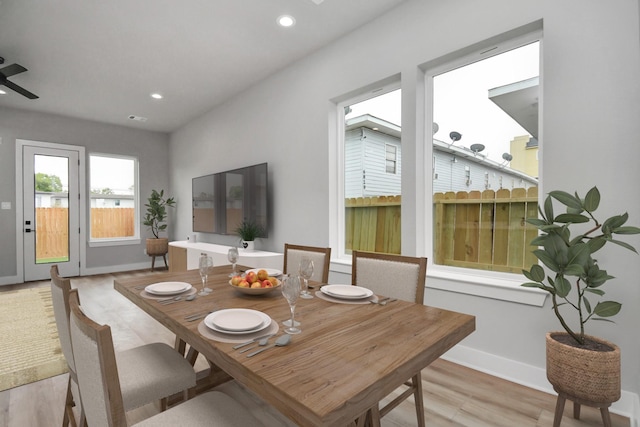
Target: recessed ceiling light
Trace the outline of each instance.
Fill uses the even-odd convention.
[[[286,27],[290,27],[294,26],[296,21],[295,20],[292,16],[288,15],[283,15],[279,17],[278,17],[277,21],[280,26]]]
[[[7,93],[5,91],[0,89],[0,95],[4,95]]]
[[[159,93],[152,93],[150,96],[155,99],[162,99],[163,97],[164,96]]]

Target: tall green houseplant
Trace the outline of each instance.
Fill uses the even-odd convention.
[[[175,201],[173,197],[164,199],[164,190],[157,191],[154,189],[148,199],[148,203],[144,204],[147,209],[143,222],[144,225],[149,227],[153,235],[156,239],[159,238],[159,233],[167,229],[166,221],[167,217],[167,211],[166,207],[172,207],[175,205]]]
[[[602,222],[593,215],[600,204],[600,194],[596,186],[589,190],[584,198],[561,191],[551,191],[544,203],[544,209],[539,208],[540,219],[527,219],[528,223],[537,227],[542,233],[532,240],[530,244],[540,247],[532,253],[550,270],[548,277],[541,265],[535,264],[528,270],[522,270],[529,281],[521,286],[540,288],[551,295],[553,312],[566,332],[580,345],[585,345],[585,324],[590,320],[602,320],[607,321],[621,310],[621,303],[614,301],[598,301],[595,305],[591,302],[606,295],[601,286],[614,277],[601,267],[594,255],[606,245],[612,243],[637,253],[636,249],[627,243],[617,239],[618,235],[640,234],[640,228],[626,225],[628,218],[628,213],[613,216]],[[574,309],[578,322],[571,326],[566,314],[561,311],[562,306]],[[553,199],[566,207],[566,212],[555,215],[553,205]]]

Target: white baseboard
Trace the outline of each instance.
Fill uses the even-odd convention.
[[[22,280],[18,280],[18,276],[3,276],[5,277],[0,277],[0,286],[13,284],[22,283]]]
[[[120,265],[89,268],[80,268],[80,274],[82,276],[104,274],[137,270],[150,269],[150,262],[144,262],[142,263]],[[7,285],[19,284],[23,283],[23,279],[16,276],[2,276],[0,279],[0,286]],[[158,265],[158,269],[165,269],[164,265]]]
[[[541,368],[508,359],[461,345],[457,345],[447,352],[442,358],[449,361],[519,384],[554,395],[557,395],[546,378],[546,370]],[[630,427],[639,427],[640,413],[640,397],[634,393],[622,390],[621,399],[611,405],[610,412],[630,418]]]
[[[150,262],[145,262],[143,263],[128,264],[120,265],[99,267],[87,268],[81,268],[80,276],[104,274],[129,271],[146,269],[150,268]],[[164,265],[158,265],[158,269],[159,268],[165,269]]]

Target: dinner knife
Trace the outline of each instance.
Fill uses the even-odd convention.
[[[266,335],[260,336],[252,339],[248,341],[237,345],[232,348],[234,349],[238,349],[244,347],[260,340],[264,338],[267,338],[272,336],[276,334],[268,334]]]

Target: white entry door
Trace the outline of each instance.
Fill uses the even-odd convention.
[[[69,277],[80,275],[80,211],[79,174],[79,151],[23,145],[23,219],[22,223],[23,241],[24,280],[29,281],[49,278],[51,264],[58,264],[61,275]]]

